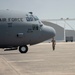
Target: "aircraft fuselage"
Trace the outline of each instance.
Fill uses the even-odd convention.
[[[39,43],[51,38],[55,36],[55,31],[52,27],[46,26],[42,23],[41,22],[37,17],[32,14],[28,13],[14,12],[16,11],[5,10],[7,11],[0,11],[0,48],[15,47],[22,46],[30,44],[31,45]]]

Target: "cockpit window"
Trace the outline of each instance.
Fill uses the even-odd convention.
[[[39,20],[37,16],[29,15],[26,16],[26,21],[35,21]]]
[[[36,21],[39,20],[37,16],[34,16],[34,20]]]
[[[28,21],[33,21],[33,17],[31,16],[27,16],[26,19]]]

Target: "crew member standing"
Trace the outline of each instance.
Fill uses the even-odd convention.
[[[54,51],[55,49],[56,42],[53,36],[52,41],[52,47]]]

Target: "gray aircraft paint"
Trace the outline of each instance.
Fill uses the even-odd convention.
[[[26,13],[14,11],[8,10],[1,10],[0,13],[0,47],[2,48],[3,47],[18,46],[26,45],[30,44],[31,45],[39,43],[51,38],[55,36],[56,32],[55,31],[52,27],[46,26],[39,21],[41,20],[33,21],[28,21],[27,22],[26,17],[30,15],[35,16],[29,13]],[[37,27],[38,25],[38,29]]]

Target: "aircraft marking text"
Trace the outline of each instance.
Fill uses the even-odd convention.
[[[23,18],[0,18],[0,22],[23,22]]]

